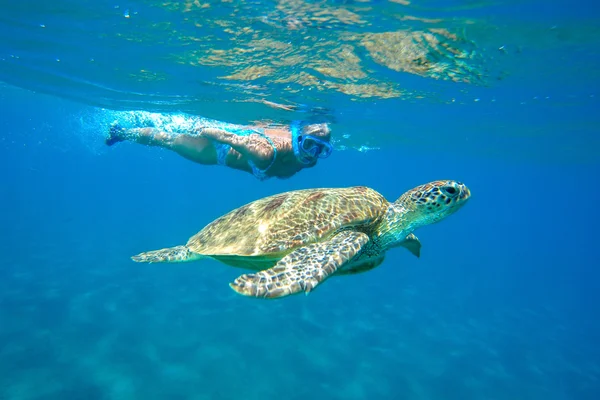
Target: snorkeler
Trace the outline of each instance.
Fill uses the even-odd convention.
[[[111,126],[105,142],[110,146],[118,142],[127,140],[146,145],[166,148],[192,161],[206,165],[222,165],[249,172],[261,180],[271,177],[286,178],[290,177],[302,169],[315,166],[319,158],[327,158],[333,150],[330,140],[330,131],[327,124],[313,124],[302,126],[295,122],[289,127],[248,127],[239,125],[225,124],[217,127],[200,123],[184,132],[172,133],[150,127],[125,129],[117,124]]]

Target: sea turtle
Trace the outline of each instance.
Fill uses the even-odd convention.
[[[142,253],[131,258],[137,262],[184,262],[209,257],[229,265],[254,270],[258,272],[242,275],[229,285],[240,294],[256,297],[276,298],[302,292],[308,293],[330,276],[367,271],[381,264],[388,249],[401,245],[419,258],[421,245],[412,232],[419,227],[437,222],[461,208],[470,197],[470,191],[463,183],[449,180],[441,180],[421,185],[405,193],[393,203],[388,202],[379,192],[367,187],[311,189],[292,191],[264,198],[235,209],[207,225],[184,245]]]

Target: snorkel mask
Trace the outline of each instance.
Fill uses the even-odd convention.
[[[316,162],[317,158],[327,158],[332,153],[333,149],[332,145],[328,142],[314,136],[306,134],[303,135],[299,134],[299,123],[293,123],[290,128],[292,135],[292,147],[297,160],[301,163],[307,165]]]

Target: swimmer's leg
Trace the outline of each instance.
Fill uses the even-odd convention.
[[[126,129],[121,127],[117,124],[112,124],[109,130],[109,134],[105,141],[105,143],[109,146],[122,141],[129,141],[150,146],[155,146],[169,148],[175,139],[175,135],[152,128],[138,128]]]
[[[123,138],[123,132],[126,130],[117,124],[112,124],[109,130],[108,136],[106,137],[105,141],[106,145],[111,146],[119,142],[127,140]]]
[[[208,138],[180,133],[175,134],[162,131],[155,128],[138,128],[126,129],[122,128],[117,125],[112,125],[105,143],[109,146],[122,141],[128,141],[149,146],[161,147],[175,152],[181,156],[195,162],[209,165],[216,164],[217,160],[216,150]]]

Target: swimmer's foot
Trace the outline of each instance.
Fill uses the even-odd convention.
[[[124,128],[120,127],[118,124],[114,124],[110,127],[108,136],[105,140],[106,145],[111,146],[117,143],[125,140],[121,134],[124,132]]]

